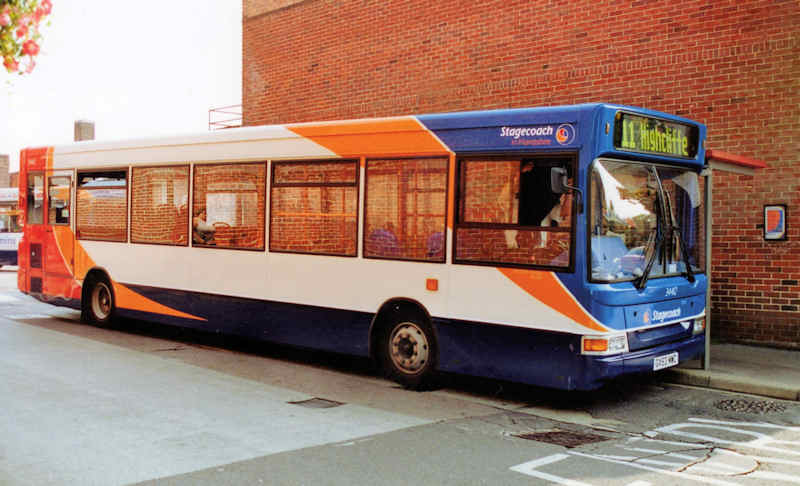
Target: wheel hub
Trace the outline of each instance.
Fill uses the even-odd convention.
[[[396,326],[391,335],[390,340],[391,349],[390,354],[393,364],[401,371],[408,374],[415,374],[419,372],[423,369],[429,358],[429,344],[425,334],[417,324],[410,322],[405,322]]]

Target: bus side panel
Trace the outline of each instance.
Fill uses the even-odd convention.
[[[72,267],[74,243],[74,236],[69,228],[53,226],[47,226],[46,235],[43,246],[45,275],[44,288],[44,293],[49,296],[64,298],[80,298],[80,291],[76,292],[77,286],[72,274]]]
[[[18,260],[17,283],[18,290],[25,293],[29,292],[28,284],[29,252],[29,247],[24,232],[18,246]]]
[[[153,301],[168,307],[203,319],[188,319],[161,314],[144,312],[121,308],[117,309],[119,315],[132,318],[191,328],[221,334],[230,334],[287,345],[366,357],[369,353],[369,330],[373,314],[364,312],[252,299],[133,285],[126,285],[132,290]]]

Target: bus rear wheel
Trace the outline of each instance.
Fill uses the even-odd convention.
[[[387,377],[409,389],[416,390],[424,390],[433,386],[437,353],[436,339],[432,327],[427,322],[414,318],[398,318],[387,327],[381,343],[383,367]]]
[[[104,278],[93,277],[83,282],[87,289],[84,295],[82,306],[82,317],[85,322],[97,326],[103,327],[108,326],[112,323],[115,309],[114,298],[110,283]]]

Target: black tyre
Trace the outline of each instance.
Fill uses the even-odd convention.
[[[85,322],[97,326],[103,327],[110,326],[113,321],[115,310],[114,297],[111,284],[104,278],[91,277],[84,282],[86,289],[83,295],[82,304],[82,317]]]
[[[384,328],[384,332],[381,341],[381,356],[383,367],[387,377],[409,389],[418,390],[428,389],[434,386],[435,371],[438,349],[435,335],[431,326],[426,320],[410,316],[404,316],[397,318]]]

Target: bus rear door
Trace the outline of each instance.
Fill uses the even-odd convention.
[[[27,172],[27,180],[25,188],[25,212],[24,245],[20,245],[19,264],[27,270],[27,278],[19,283],[25,286],[21,290],[36,294],[43,293],[44,270],[43,266],[44,244],[46,237],[46,228],[44,224],[44,172]]]
[[[72,272],[74,257],[74,240],[70,225],[72,212],[70,203],[71,197],[72,176],[70,171],[56,171],[48,174],[47,181],[47,189],[45,237],[43,242],[44,268],[44,293],[51,296],[70,298],[73,283]]]

